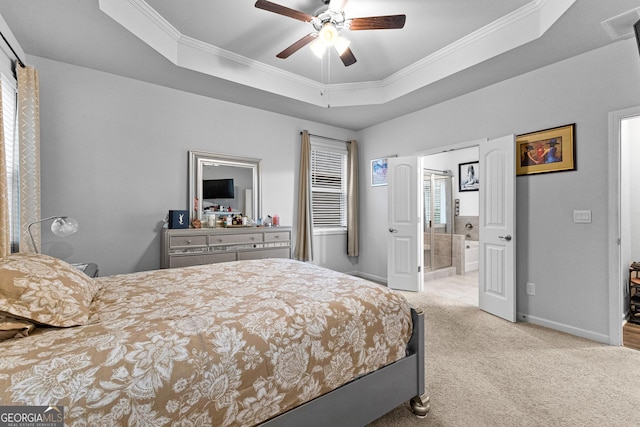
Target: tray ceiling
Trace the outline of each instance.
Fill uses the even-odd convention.
[[[407,14],[406,25],[402,30],[343,31],[358,61],[346,68],[335,53],[320,59],[305,47],[284,60],[276,58],[276,54],[312,30],[310,24],[253,7],[256,0],[213,1],[207,0],[60,0],[0,0],[0,13],[27,54],[103,71],[227,101],[354,130],[358,130],[438,103],[503,80],[632,36],[625,13],[638,9],[637,0],[606,2],[599,0],[429,0],[350,0],[345,9],[346,18],[396,14]],[[323,5],[320,0],[280,0],[275,3],[311,14]],[[615,20],[617,37],[612,39],[603,20]]]

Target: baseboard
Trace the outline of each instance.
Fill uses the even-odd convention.
[[[586,330],[544,319],[522,313],[517,313],[517,318],[519,321],[523,321],[556,330],[573,335],[599,342],[606,344],[610,344],[609,335],[596,333],[595,332]]]
[[[387,283],[387,278],[374,275],[362,272],[357,271],[353,271],[355,272],[347,273],[348,274],[368,280],[374,282],[386,285]]]

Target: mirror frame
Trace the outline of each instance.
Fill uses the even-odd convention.
[[[252,219],[255,220],[262,217],[261,194],[261,177],[262,159],[240,157],[209,152],[189,150],[189,183],[188,200],[191,220],[195,219],[202,220],[202,167],[209,163],[214,163],[226,166],[248,168],[252,169],[253,181],[252,186],[253,192],[253,206]],[[194,202],[198,197],[198,210],[195,209]]]

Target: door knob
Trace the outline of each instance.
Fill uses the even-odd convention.
[[[393,228],[389,228],[388,231],[392,233],[397,233],[398,231],[398,230]]]
[[[512,240],[512,236],[511,235],[507,235],[505,236],[497,236],[502,240],[508,241],[507,242]]]

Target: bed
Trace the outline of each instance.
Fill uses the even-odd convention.
[[[63,405],[65,425],[214,425],[218,426],[343,425],[365,425],[407,401],[417,416],[427,415],[428,399],[424,394],[424,323],[422,311],[410,308],[403,296],[381,285],[302,262],[284,259],[242,261],[136,273],[91,279],[63,261],[40,254],[14,254],[0,260],[0,402],[4,405]]]

